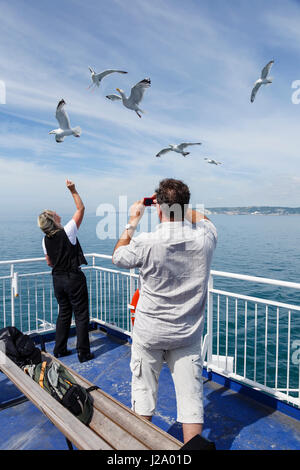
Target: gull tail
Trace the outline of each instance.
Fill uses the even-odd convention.
[[[139,108],[135,110],[135,111],[139,118],[141,118],[142,117],[140,113],[144,114],[145,112]]]
[[[183,156],[185,157],[191,153],[189,152],[183,152]]]
[[[82,132],[81,128],[78,126],[74,128],[73,129],[73,135],[76,137],[80,137],[80,136]]]
[[[106,95],[106,98],[111,100],[112,101],[122,100],[121,99],[121,97],[117,95],[113,94],[111,95]]]

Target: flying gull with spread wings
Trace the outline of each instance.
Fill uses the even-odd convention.
[[[56,118],[59,124],[59,128],[53,130],[48,133],[51,134],[55,134],[55,138],[57,143],[63,142],[66,136],[74,135],[76,137],[80,137],[81,133],[81,128],[79,127],[71,128],[70,121],[67,113],[64,108],[65,104],[64,99],[61,99],[58,104],[56,110]]]
[[[257,93],[259,89],[262,85],[267,85],[272,83],[273,79],[272,77],[268,77],[268,75],[272,66],[275,60],[271,60],[262,70],[261,75],[261,77],[256,81],[252,90],[251,97],[251,102],[253,103],[255,99]]]
[[[189,146],[194,145],[201,145],[201,143],[180,143],[182,144],[174,145],[170,144],[169,147],[162,149],[158,154],[157,152],[156,157],[160,157],[164,154],[168,152],[173,151],[181,154],[185,157],[191,153],[189,152],[185,152],[184,149]]]
[[[100,73],[96,73],[90,66],[89,69],[91,73],[92,82],[88,89],[92,87],[95,89],[96,85],[98,88],[100,85],[101,80],[108,75],[112,74],[113,73],[128,74],[126,73],[128,72],[119,70],[111,69],[106,70]]]
[[[220,162],[219,162],[213,159],[205,158],[203,159],[207,161],[207,163],[216,165],[220,165],[222,163]]]
[[[120,96],[115,94],[105,96],[109,99],[113,101],[122,100],[124,106],[129,109],[135,111],[137,115],[141,118],[142,117],[140,113],[145,113],[139,107],[140,102],[142,101],[145,90],[151,86],[151,82],[150,78],[145,78],[132,87],[130,96],[127,98],[123,90],[117,88],[116,90],[119,92]]]

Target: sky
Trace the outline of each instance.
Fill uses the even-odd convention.
[[[293,103],[292,96],[298,91],[291,86],[300,76],[300,2],[295,0],[185,0],[129,0],[54,0],[47,2],[18,0],[0,2],[1,20],[0,37],[0,83],[5,84],[6,102],[0,105],[0,213],[27,214],[37,213],[46,208],[64,212],[74,206],[65,186],[66,177],[73,180],[85,203],[88,212],[96,214],[97,207],[104,203],[118,207],[119,196],[127,196],[129,204],[145,196],[151,196],[161,179],[168,177],[181,179],[190,186],[192,204],[203,204],[207,207],[263,205],[300,206],[300,104]],[[128,96],[132,86],[147,76],[151,78],[151,88],[146,90],[141,106],[145,113],[141,118],[118,102],[110,102],[106,97],[121,87]],[[56,128],[55,108],[61,98],[65,99],[72,127],[81,126],[81,138],[68,137],[59,145],[49,131]],[[251,90],[263,67],[272,59],[276,60],[270,74],[274,79],[272,85],[260,89],[254,103],[250,103]],[[88,66],[100,72],[110,67],[127,71],[127,75],[115,74],[106,77],[96,91],[86,90],[91,81]],[[163,147],[181,142],[202,142],[201,146],[190,147],[191,154],[186,158],[171,151],[159,159],[154,156]],[[205,156],[223,162],[217,166],[206,164]]]

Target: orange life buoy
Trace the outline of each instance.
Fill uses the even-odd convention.
[[[139,298],[139,289],[137,289],[134,294],[131,301],[131,304],[130,304],[133,308],[130,309],[131,313],[131,316],[132,326],[134,325],[135,315],[136,308]]]

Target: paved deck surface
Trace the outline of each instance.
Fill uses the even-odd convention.
[[[277,450],[300,449],[300,422],[268,407],[259,404],[253,400],[208,380],[204,379],[204,395],[205,421],[203,435],[209,439],[215,442],[217,449],[260,450]],[[64,362],[69,366],[124,404],[130,407],[130,387],[131,375],[129,367],[130,355],[130,346],[122,341],[98,331],[90,333],[91,347],[95,355],[95,359],[86,363],[80,364],[77,359],[75,344],[75,338],[70,338],[68,346],[72,351],[72,355],[64,358]],[[36,407],[27,401],[0,411],[0,450],[19,449],[66,449],[66,442],[64,437]],[[165,364],[160,377],[158,399],[157,413],[152,422],[182,441],[182,431],[181,426],[176,420],[176,405],[174,388],[169,370]],[[0,372],[0,404],[21,396],[16,388],[4,375]],[[46,343],[47,352],[52,353],[54,342]]]

